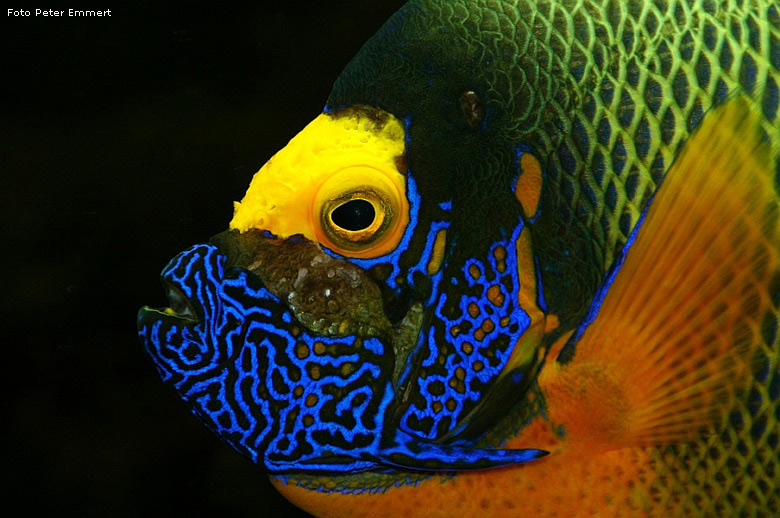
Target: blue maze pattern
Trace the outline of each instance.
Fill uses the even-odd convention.
[[[524,226],[521,220],[510,235],[492,245],[485,258],[472,258],[448,273],[449,286],[439,294],[435,306],[435,317],[426,335],[422,336],[415,365],[407,382],[412,385],[410,403],[401,420],[401,427],[404,431],[432,440],[440,438],[457,427],[480,402],[505,367],[517,340],[530,325],[530,317],[521,307],[518,299],[519,285],[515,244]]]
[[[242,454],[276,472],[294,468],[358,470],[374,467],[377,463],[361,459],[361,451],[377,451],[383,415],[392,395],[386,374],[393,360],[379,340],[315,338],[293,323],[289,312],[279,314],[279,301],[261,286],[252,286],[247,272],[236,269],[225,273],[224,260],[212,246],[199,245],[178,256],[163,272],[163,281],[181,292],[194,307],[199,322],[185,322],[172,316],[141,323],[141,335],[164,380],[169,381],[209,427]]]
[[[174,258],[162,273],[162,281],[174,295],[187,301],[195,318],[185,318],[168,312],[144,309],[139,314],[139,334],[164,380],[172,385],[206,425],[239,452],[274,473],[297,471],[354,472],[386,466],[444,470],[484,468],[532,460],[545,453],[537,450],[485,450],[433,444],[403,432],[387,422],[395,397],[390,379],[395,355],[377,338],[330,338],[313,335],[297,323],[283,304],[265,289],[253,275],[239,268],[225,268],[225,257],[212,245],[198,245]]]

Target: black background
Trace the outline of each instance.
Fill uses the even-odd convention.
[[[2,11],[0,158],[1,297],[3,369],[3,494],[21,502],[25,513],[45,510],[56,515],[109,516],[207,515],[228,516],[305,516],[274,491],[261,471],[210,434],[160,380],[136,337],[135,316],[141,305],[161,306],[167,303],[157,275],[174,254],[225,229],[232,215],[232,201],[241,198],[254,172],[322,109],[334,79],[359,48],[403,2],[399,0],[285,1],[236,2],[117,2],[110,18],[9,17]],[[96,9],[89,4],[39,4],[31,9]]]

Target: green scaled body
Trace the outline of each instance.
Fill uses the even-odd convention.
[[[540,215],[532,227],[549,311],[560,316],[565,328],[578,323],[617,252],[625,242],[646,203],[693,128],[706,110],[737,92],[747,93],[764,113],[763,126],[776,147],[780,141],[780,8],[774,1],[455,1],[413,1],[403,7],[354,59],[336,83],[328,104],[331,108],[358,103],[377,105],[397,116],[412,118],[408,155],[410,170],[418,172],[423,192],[438,192],[442,200],[453,197],[453,213],[469,219],[452,222],[463,236],[484,234],[484,220],[499,219],[514,201],[507,187],[516,173],[513,163],[517,146],[527,146],[541,159],[546,178]],[[481,98],[487,115],[480,131],[466,132],[457,100],[464,90],[474,90]],[[384,51],[397,46],[401,53]],[[459,205],[473,209],[457,211]]]
[[[410,120],[407,155],[409,169],[415,172],[421,191],[441,202],[452,198],[453,229],[464,257],[498,239],[483,222],[509,220],[516,201],[508,188],[517,174],[517,149],[530,151],[540,160],[545,177],[540,209],[530,223],[548,311],[560,318],[560,327],[545,338],[547,346],[580,323],[612,263],[629,237],[643,210],[694,128],[708,110],[741,93],[764,115],[761,123],[775,155],[775,190],[780,193],[780,3],[770,0],[682,1],[504,0],[410,1],[369,41],[337,80],[328,102],[329,110],[352,104],[369,104]],[[722,438],[706,438],[692,444],[654,449],[658,469],[670,474],[660,494],[682,483],[690,494],[686,507],[692,512],[715,500],[729,484],[730,475],[715,483],[693,480],[698,468],[737,475],[754,462],[760,473],[738,493],[753,496],[733,499],[720,509],[735,514],[751,509],[759,513],[778,507],[780,390],[778,324],[780,317],[780,279],[776,276],[767,290],[776,310],[764,315],[755,377],[730,416],[730,424]],[[485,109],[484,122],[476,129],[467,128],[459,100],[464,91],[476,91]],[[499,445],[534,406],[522,401],[488,436]]]
[[[780,194],[780,14],[778,1],[651,0],[647,1],[413,0],[396,13],[356,56],[336,82],[322,117],[335,122],[354,118],[357,127],[383,127],[392,116],[405,149],[393,162],[404,180],[409,221],[393,250],[378,256],[341,254],[294,234],[277,236],[267,226],[250,227],[264,251],[263,258],[240,242],[250,234],[230,234],[247,257],[238,262],[218,239],[182,254],[166,269],[166,286],[179,289],[198,317],[187,320],[181,312],[143,310],[138,327],[162,374],[217,434],[275,475],[289,499],[324,516],[372,516],[379,509],[409,510],[414,496],[444,517],[463,508],[454,498],[466,491],[484,509],[498,509],[497,486],[514,505],[532,501],[523,491],[548,484],[574,464],[583,470],[569,501],[585,500],[596,476],[613,481],[634,510],[729,515],[774,513],[780,506],[778,323],[780,319],[780,268],[770,262],[747,289],[758,290],[756,312],[743,311],[748,332],[733,338],[749,343],[751,369],[746,385],[734,388],[735,404],[727,409],[713,405],[718,425],[689,443],[682,439],[623,442],[576,441],[601,427],[577,416],[577,399],[564,391],[588,376],[576,377],[578,339],[587,333],[639,234],[659,185],[710,110],[739,97],[757,114],[770,157],[774,201]],[[373,289],[371,310],[387,320],[381,331],[327,336],[307,322],[325,321],[314,296],[309,320],[300,319],[286,291],[283,298],[252,271],[253,265],[284,263],[302,280],[302,271],[316,282],[316,295],[337,287],[294,250],[295,245],[337,265]],[[780,253],[777,208],[767,207],[763,218],[748,244],[775,260]],[[534,510],[560,511],[539,491]],[[693,219],[683,202],[671,211],[681,222]],[[742,298],[724,296],[716,302],[737,307]],[[592,361],[604,371],[634,368]],[[653,401],[651,411],[665,412],[667,401]],[[203,368],[187,354],[213,360]],[[436,471],[452,471],[451,477],[431,477]],[[513,464],[504,470],[468,471]],[[764,181],[768,167],[756,167]],[[276,275],[288,284],[294,275]]]

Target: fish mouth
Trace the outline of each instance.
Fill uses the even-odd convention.
[[[169,305],[165,307],[142,306],[137,315],[137,328],[150,353],[149,344],[146,337],[150,330],[160,326],[167,328],[190,328],[197,325],[200,321],[192,301],[173,283],[165,279],[161,279]]]
[[[204,321],[207,317],[207,312],[203,304],[203,293],[195,293],[193,284],[188,280],[189,273],[207,266],[207,261],[189,264],[185,258],[190,255],[197,256],[198,250],[203,249],[207,245],[199,245],[177,255],[172,259],[160,275],[160,279],[169,305],[165,307],[159,307],[143,306],[138,312],[138,326],[139,330],[160,321],[172,326],[192,327]],[[201,287],[205,289],[207,283],[199,283]]]
[[[183,293],[181,289],[172,282],[166,279],[161,279],[169,306],[158,308],[147,306],[142,307],[139,313],[139,320],[145,321],[151,318],[159,318],[175,320],[185,324],[197,324],[200,320],[196,310],[190,299]]]
[[[165,280],[163,283],[166,291],[166,296],[169,302],[169,306],[164,311],[177,318],[185,320],[190,320],[196,322],[200,319],[196,316],[196,311],[190,301],[175,284]]]

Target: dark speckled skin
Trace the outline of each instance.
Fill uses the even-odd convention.
[[[228,267],[241,267],[257,275],[265,287],[276,297],[287,302],[289,308],[299,322],[308,328],[326,336],[347,336],[352,335],[364,338],[375,336],[388,337],[392,327],[383,310],[381,294],[374,281],[361,269],[345,260],[335,258],[327,254],[315,243],[297,235],[285,240],[266,236],[257,229],[242,233],[231,229],[211,238],[211,242],[228,256]]]

